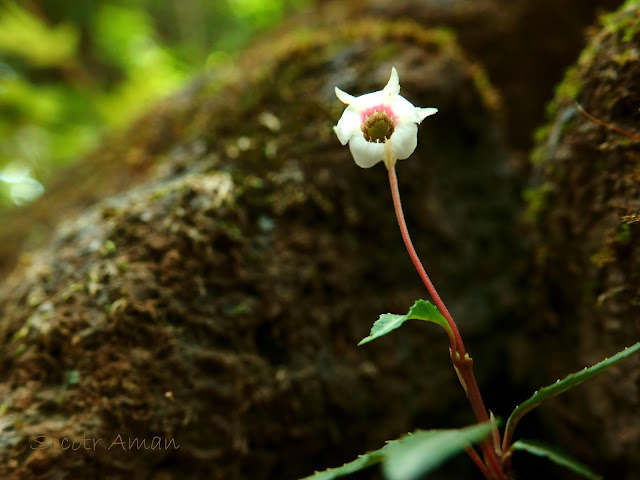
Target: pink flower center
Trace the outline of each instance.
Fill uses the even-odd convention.
[[[376,106],[368,108],[362,112],[361,117],[361,124],[365,123],[366,119],[376,112],[386,113],[387,115],[393,122],[395,124],[397,120],[396,116],[391,108],[383,104],[381,104]]]
[[[395,116],[390,108],[383,105],[379,105],[368,109],[363,112],[362,117],[361,130],[366,141],[373,143],[385,143],[391,136],[395,129]]]

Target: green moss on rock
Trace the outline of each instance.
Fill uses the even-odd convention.
[[[549,109],[550,122],[539,131],[533,155],[533,181],[527,197],[529,210],[536,213],[534,248],[546,253],[539,264],[536,302],[545,306],[537,325],[557,325],[547,348],[566,350],[568,345],[577,347],[578,355],[554,363],[550,376],[592,364],[640,338],[640,232],[634,219],[640,214],[640,177],[637,172],[640,159],[640,146],[637,140],[590,119],[577,108],[576,101],[590,114],[603,122],[636,133],[640,124],[640,61],[634,52],[640,51],[640,2],[628,2],[617,11],[603,17],[600,29],[595,33],[574,67],[570,68]],[[640,404],[634,375],[640,366],[640,358],[631,358],[615,374],[598,379],[578,393],[570,393],[556,412],[555,424],[566,442],[587,458],[599,456],[604,471],[619,478],[634,479],[640,466],[640,426],[637,415]]]

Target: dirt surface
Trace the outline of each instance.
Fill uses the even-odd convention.
[[[546,292],[544,297],[536,300],[543,313],[534,324],[541,334],[538,339],[550,351],[562,352],[552,364],[544,363],[553,378],[592,364],[640,340],[640,130],[640,4],[629,1],[618,13],[604,17],[602,30],[593,37],[574,68],[567,74],[550,109],[551,123],[539,131],[539,141],[533,156],[535,166],[533,186],[529,191],[529,215],[536,229],[535,252],[539,270],[534,293]],[[640,466],[640,358],[636,355],[606,374],[554,402],[554,412],[549,421],[559,432],[564,441],[585,457],[601,457],[600,469],[609,478],[636,479]],[[608,128],[580,113],[576,102],[597,119],[632,133],[626,134]]]
[[[407,97],[417,105],[440,107],[437,120],[420,126],[420,145],[413,158],[399,163],[399,177],[416,243],[446,299],[450,297],[469,340],[508,317],[513,305],[511,260],[517,249],[512,230],[499,224],[517,216],[517,192],[509,188],[507,156],[498,125],[494,90],[480,81],[481,69],[467,61],[447,32],[423,30],[411,23],[386,24],[366,22],[339,29],[298,34],[247,55],[243,72],[222,89],[202,78],[164,110],[160,108],[126,134],[143,159],[154,155],[146,183],[101,202],[62,223],[47,246],[27,256],[0,289],[2,357],[0,375],[1,409],[0,477],[32,479],[95,478],[293,479],[343,461],[413,428],[463,425],[472,419],[448,359],[446,337],[440,330],[419,324],[362,349],[355,346],[381,312],[406,310],[423,292],[396,230],[384,167],[360,170],[330,130],[344,108],[332,93],[336,85],[355,95],[382,88],[395,64]],[[490,342],[471,350],[484,360],[480,381],[500,366],[500,354]],[[463,461],[446,474],[466,476],[473,465]],[[130,151],[121,143],[115,152]],[[106,150],[93,158],[109,158]]]

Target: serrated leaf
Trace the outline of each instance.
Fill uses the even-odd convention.
[[[338,467],[332,468],[319,472],[317,472],[310,476],[306,477],[301,480],[331,480],[350,474],[355,473],[361,470],[365,469],[382,462],[386,458],[385,453],[391,446],[400,440],[396,440],[388,443],[383,447],[377,450],[366,453],[360,456],[355,460]]]
[[[445,329],[451,338],[452,332],[446,320],[434,305],[427,301],[423,300],[417,300],[406,315],[388,314],[382,314],[374,324],[370,332],[370,335],[358,343],[359,346],[381,337],[400,327],[405,321],[414,319],[426,321],[438,324]]]
[[[560,451],[554,447],[542,442],[520,439],[513,444],[511,448],[515,450],[525,451],[531,454],[547,458],[554,463],[563,467],[590,480],[601,480],[603,477],[595,473],[582,463],[565,453]]]
[[[383,447],[360,456],[355,460],[339,467],[323,470],[301,480],[332,480],[367,468],[385,461],[385,472],[388,478],[394,480],[409,480],[419,477],[406,476],[408,471],[405,467],[405,463],[420,475],[424,475],[438,466],[447,459],[463,451],[466,446],[482,440],[488,435],[492,428],[490,423],[469,426],[461,429],[435,430],[420,430],[389,442]],[[416,461],[418,456],[424,457],[425,461]],[[388,474],[389,468],[393,470]]]
[[[368,453],[361,456],[357,459],[351,462],[347,463],[340,467],[331,468],[321,472],[317,472],[310,476],[306,477],[301,480],[333,480],[340,477],[357,472],[381,462],[383,458],[380,450]]]
[[[505,431],[505,442],[504,447],[508,449],[510,440],[513,438],[513,433],[517,424],[524,415],[540,405],[543,401],[554,397],[568,390],[601,373],[608,368],[620,362],[640,350],[640,341],[634,345],[627,348],[591,367],[586,368],[579,372],[573,373],[551,385],[542,388],[526,401],[516,407],[508,419]]]
[[[489,435],[493,427],[491,423],[487,422],[459,429],[437,430],[418,431],[414,434],[408,435],[391,445],[385,453],[386,459],[383,466],[383,471],[387,480],[412,480],[421,478],[426,474],[432,471],[453,456],[463,452],[466,447],[483,440]]]

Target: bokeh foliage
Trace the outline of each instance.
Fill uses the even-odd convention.
[[[288,12],[308,4],[311,0],[82,0],[30,0],[24,1],[0,0],[0,205],[25,203],[42,193],[43,187],[56,169],[72,162],[97,143],[104,129],[121,128],[153,101],[175,90],[189,77],[205,68],[214,69],[222,63],[232,62],[236,51],[258,31],[273,26]]]

